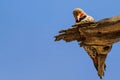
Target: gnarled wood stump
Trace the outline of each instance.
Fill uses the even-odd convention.
[[[84,48],[90,57],[93,61],[95,67],[98,72],[99,77],[102,78],[104,75],[104,71],[106,67],[105,62],[107,55],[111,49],[113,44],[116,42],[120,41],[120,15],[116,16],[115,16],[111,18],[106,18],[101,20],[94,23],[86,23],[82,24],[74,25],[70,28],[68,29],[59,31],[59,33],[56,37],[55,35],[55,41],[63,40],[67,42],[76,41],[80,43],[80,46]]]

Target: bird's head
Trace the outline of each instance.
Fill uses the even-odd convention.
[[[80,18],[87,15],[83,10],[79,8],[75,8],[73,11],[74,19],[75,17],[76,22],[79,21]]]

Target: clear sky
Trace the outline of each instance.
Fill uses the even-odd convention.
[[[63,41],[55,42],[54,41],[54,36],[57,35],[59,30],[68,28],[75,23],[73,17],[72,12],[74,8],[79,7],[81,8],[87,13],[95,18],[95,20],[99,20],[107,17],[111,17],[120,14],[120,0],[65,0],[0,0],[0,80],[99,80],[99,78],[91,60],[84,50],[84,49],[79,47],[78,43],[74,41],[75,42],[67,43]],[[116,43],[115,45],[114,43],[112,50],[109,54],[106,61],[107,67],[103,80],[119,80],[120,78],[120,44]]]

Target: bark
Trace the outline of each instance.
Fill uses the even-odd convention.
[[[104,72],[105,68],[106,67],[105,62],[107,55],[111,49],[113,44],[119,41],[120,41],[120,15],[116,16],[110,18],[106,18],[96,22],[92,23],[86,23],[82,24],[74,25],[70,28],[68,29],[59,31],[59,33],[56,37],[55,35],[55,41],[58,41],[63,40],[67,42],[76,41],[81,44],[79,45],[84,48],[90,57],[93,61],[95,67],[98,72],[99,77],[102,78],[104,76]]]

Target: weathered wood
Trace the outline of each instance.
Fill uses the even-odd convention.
[[[120,15],[116,16],[113,16],[115,17],[103,19],[94,23],[89,23],[73,25],[71,28],[65,30],[61,30],[57,36],[55,36],[55,41],[63,40],[67,42],[75,41],[75,40],[80,43],[80,44],[86,51],[90,57],[93,61],[95,67],[98,72],[98,74],[100,77],[101,79],[104,74],[105,67],[105,65],[106,67],[105,62],[107,55],[111,49],[113,44],[116,42],[120,41]]]

